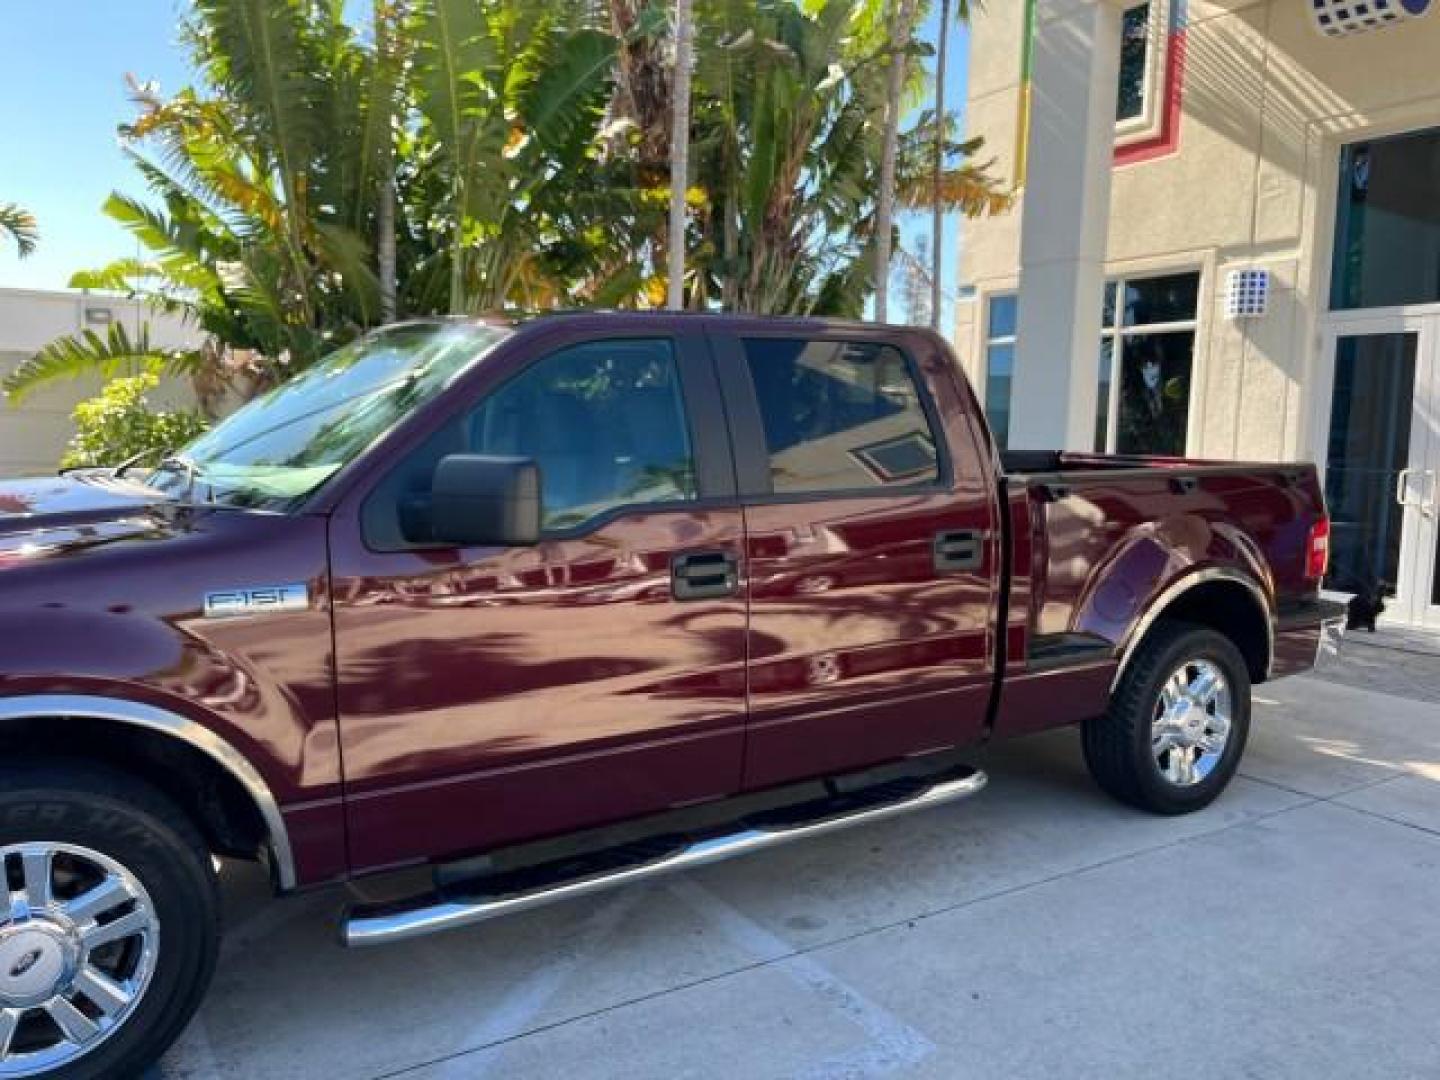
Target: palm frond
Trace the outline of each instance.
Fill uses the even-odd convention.
[[[361,324],[368,324],[374,320],[379,310],[379,281],[370,263],[370,248],[363,238],[343,226],[320,222],[316,231],[319,249],[324,261],[338,275],[340,288],[355,304]]]
[[[15,244],[21,257],[28,257],[35,249],[39,238],[38,225],[33,214],[13,203],[0,203],[0,232],[8,235]]]
[[[616,42],[610,35],[593,30],[583,30],[563,37],[554,60],[541,71],[521,109],[528,129],[541,144],[550,147],[564,147],[572,143],[577,133],[586,141],[594,138],[600,121],[604,95],[608,92],[616,53]]]
[[[17,404],[37,388],[56,381],[97,375],[106,379],[148,371],[176,374],[189,374],[202,360],[200,350],[174,349],[152,346],[147,329],[143,326],[133,338],[122,323],[112,323],[104,336],[92,330],[54,340],[24,362],[0,383],[0,387],[12,404]]]
[[[1003,188],[998,180],[988,173],[986,166],[965,165],[943,170],[937,184],[934,177],[921,174],[904,175],[897,178],[897,197],[900,203],[910,209],[933,209],[937,203],[944,210],[957,211],[971,218],[1000,214],[1010,209],[1014,202],[1014,194]]]

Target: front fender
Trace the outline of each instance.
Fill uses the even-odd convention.
[[[297,871],[288,826],[269,785],[248,759],[211,729],[200,723],[168,710],[121,698],[80,694],[24,694],[0,699],[0,722],[41,717],[61,720],[72,717],[102,720],[151,731],[178,740],[207,755],[237,781],[250,797],[266,827],[268,843],[278,883],[282,890],[291,890],[297,885]]]
[[[0,697],[8,716],[60,698],[71,701],[70,715],[98,715],[186,735],[202,749],[213,750],[248,789],[265,789],[255,801],[274,804],[294,842],[295,879],[300,884],[337,877],[345,870],[342,793],[332,674],[332,646],[325,524],[320,518],[216,512],[77,552],[47,552],[5,569],[0,584]],[[303,582],[305,602],[298,606],[221,618],[206,616],[206,593]]]

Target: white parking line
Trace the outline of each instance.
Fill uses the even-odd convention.
[[[590,916],[572,947],[511,988],[495,1005],[487,1007],[482,1021],[473,1029],[456,1040],[459,1047],[476,1047],[436,1066],[433,1077],[478,1080],[486,1075],[502,1057],[506,1047],[502,1043],[524,1033],[549,1002],[602,947],[618,929],[628,914],[649,891],[644,886],[620,891]]]
[[[856,1024],[867,1037],[867,1044],[855,1052],[827,1057],[798,1072],[796,1080],[852,1080],[880,1076],[917,1063],[936,1050],[929,1039],[840,980],[810,954],[797,954],[794,948],[688,877],[671,882],[669,889],[712,922],[732,943],[763,962],[779,961],[774,966],[810,989]]]

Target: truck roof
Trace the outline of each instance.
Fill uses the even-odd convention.
[[[424,316],[402,321],[407,324],[469,323],[514,328],[560,321],[578,321],[600,325],[622,322],[646,327],[673,329],[681,326],[759,330],[871,334],[880,333],[931,333],[930,328],[851,319],[792,315],[783,316],[720,312],[658,310],[626,310],[595,308],[575,308],[540,312],[515,312],[511,311],[465,315]]]

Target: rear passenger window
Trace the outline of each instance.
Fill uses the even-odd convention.
[[[773,488],[775,494],[843,491],[910,486],[939,480],[935,437],[921,403],[919,389],[903,354],[891,345],[767,338],[745,340],[744,347],[764,426]]]

